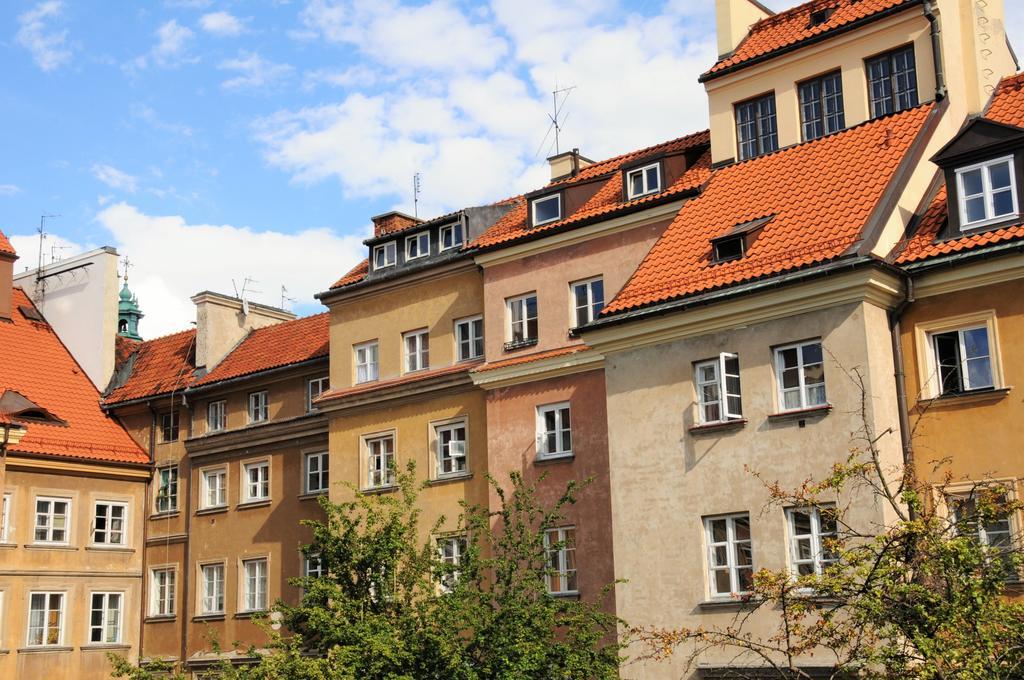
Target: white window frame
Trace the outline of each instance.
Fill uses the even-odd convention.
[[[329,389],[329,376],[320,376],[315,378],[311,378],[306,381],[306,411],[311,412],[316,411],[318,407],[312,402],[319,396]],[[314,385],[320,387],[315,396],[313,392]]]
[[[7,492],[2,494],[2,499],[0,499],[0,542],[5,544],[12,542],[12,526],[11,521],[13,501],[13,493]]]
[[[573,282],[569,285],[571,314],[570,322],[573,327],[578,327],[591,322],[597,317],[594,311],[594,305],[595,305],[593,284],[600,282],[603,290],[603,276],[599,276]],[[586,303],[582,307],[578,305],[576,292],[578,287],[584,287],[586,292]],[[581,323],[579,318],[581,310],[586,310],[584,321]],[[607,304],[602,292],[601,310]],[[599,314],[600,310],[596,313]]]
[[[531,222],[533,226],[538,226],[557,222],[562,219],[562,200],[561,193],[557,193],[550,195],[536,198],[531,201]],[[537,204],[549,202],[550,201],[556,201],[558,206],[557,217],[541,221],[537,221]]]
[[[825,540],[834,540],[837,536],[836,531],[825,532],[822,528],[821,512],[822,508],[816,507],[794,507],[785,509],[788,534],[790,571],[794,578],[800,577],[799,568],[805,565],[811,565],[815,576],[822,576],[827,566],[836,562],[837,557],[826,558],[824,544]],[[812,531],[808,534],[798,534],[796,527],[796,516],[799,512],[809,515]],[[798,550],[798,540],[806,540],[810,542],[812,554],[811,558],[800,558]]]
[[[825,359],[824,344],[820,338],[785,345],[774,348],[774,352],[778,406],[780,412],[799,411],[814,408],[822,408],[828,406],[828,397],[827,384],[824,373]],[[808,387],[805,381],[805,370],[808,365],[804,360],[804,348],[812,345],[818,345],[821,349],[821,360],[823,380],[821,384],[824,392],[824,400],[819,404],[808,404]],[[790,349],[796,349],[798,356],[797,370],[798,374],[798,386],[794,388],[783,388],[783,381],[784,367],[782,353]],[[787,391],[797,390],[800,398],[800,404],[794,407],[786,408],[785,395]]]
[[[751,552],[751,563],[750,568],[751,574],[755,573],[756,562],[754,561],[753,542],[753,526],[751,522],[749,513],[734,513],[736,514],[711,516],[704,518],[708,589],[709,594],[712,599],[722,599],[751,592],[739,589],[740,585],[739,572],[741,566],[738,562],[737,544],[749,543]],[[750,539],[736,540],[735,523],[736,519],[747,519],[751,535]],[[726,541],[715,542],[713,537],[712,522],[726,520]],[[716,573],[722,571],[728,571],[730,580],[730,592],[719,592],[716,585],[717,581],[715,577]],[[727,546],[727,565],[716,565],[714,558],[715,547]],[[742,565],[743,569],[747,569],[746,565]]]
[[[406,261],[410,261],[430,256],[430,235],[429,231],[424,231],[410,235],[405,238],[405,257]],[[411,254],[412,244],[416,244],[417,254]],[[422,247],[424,239],[426,242],[425,251]]]
[[[164,566],[151,568],[150,579],[149,615],[153,617],[172,617],[176,615],[177,578],[177,571],[174,567]],[[160,582],[161,575],[165,577],[164,584]]]
[[[456,354],[459,362],[472,360],[480,358],[484,355],[484,328],[482,315],[477,315],[458,319],[454,323],[454,335],[456,347]],[[469,350],[469,354],[463,354],[463,341],[460,334],[460,327],[468,327],[467,333]],[[474,335],[474,326],[479,325],[479,335]],[[475,347],[479,341],[480,349],[480,353],[475,353]]]
[[[545,571],[545,583],[548,593],[555,595],[576,595],[579,591],[579,579],[576,544],[576,526],[569,525],[546,530],[543,535],[545,552],[547,559],[547,567]],[[561,587],[555,590],[552,584],[553,578],[556,574]],[[571,578],[575,583],[575,588],[567,587]],[[572,567],[568,567],[570,554],[572,558]],[[552,564],[552,556],[558,561],[557,565]],[[561,543],[564,545],[556,549],[552,547]]]
[[[326,451],[303,453],[303,492],[306,494],[317,494],[329,492],[329,453]],[[310,460],[317,460],[317,470],[312,472],[310,466]],[[318,481],[316,487],[311,484],[311,475],[315,475]]]
[[[165,514],[179,511],[179,489],[180,475],[179,468],[177,464],[168,465],[158,466],[155,471],[156,483],[156,493],[154,493],[154,510],[155,514]],[[168,493],[167,497],[169,502],[167,509],[161,509],[160,505],[162,482],[162,472],[168,472],[168,490],[173,489],[173,495]]]
[[[93,504],[93,520],[91,528],[91,545],[98,546],[124,547],[128,545],[129,526],[130,515],[128,503],[121,501],[95,500]],[[120,508],[122,512],[120,535],[121,540],[116,542],[111,540],[97,541],[97,533],[101,530],[98,528],[99,510],[100,505],[106,506],[108,513],[106,517],[106,527],[103,531],[109,540],[114,531],[111,527],[112,519],[112,508]]]
[[[626,185],[627,196],[629,200],[656,193],[661,192],[661,166],[660,162],[655,162],[640,167],[627,170],[625,179]],[[641,173],[643,189],[640,193],[633,193],[631,177],[637,173]],[[652,188],[647,184],[647,170],[655,168],[657,175],[657,186]]]
[[[207,412],[207,432],[218,432],[226,429],[227,417],[226,400],[216,400],[208,403]]]
[[[1019,208],[1014,156],[1010,155],[955,169],[957,184],[960,221],[961,231],[971,230],[991,224],[1011,219],[1019,214]],[[1012,213],[994,216],[994,192],[991,186],[991,167],[1005,162],[1009,163],[1010,185],[1009,189],[1011,194],[1013,207]],[[984,197],[986,218],[968,223],[966,207],[968,198],[976,198]],[[963,175],[976,170],[980,170],[982,181],[982,193],[966,196],[963,179]]]
[[[354,345],[353,349],[353,353],[355,365],[355,377],[354,384],[358,384],[375,381],[379,379],[379,340],[373,340]],[[369,361],[369,354],[372,349],[373,361]],[[360,379],[360,372],[361,368],[364,372],[364,377]],[[362,354],[362,363],[360,360],[360,354]]]
[[[38,544],[69,545],[71,538],[71,530],[73,517],[72,513],[73,509],[72,499],[67,497],[41,496],[36,496],[33,503],[33,543]],[[52,537],[54,530],[54,520],[57,516],[54,510],[54,503],[66,503],[66,511],[64,515],[64,539],[55,541]],[[38,502],[49,502],[49,509],[46,514],[47,525],[40,527],[39,520]],[[41,527],[47,531],[47,538],[41,539],[36,537],[37,532]]]
[[[320,578],[324,575],[323,568],[319,553],[308,556],[302,555],[302,576],[309,578]],[[315,563],[315,569],[312,567]]]
[[[467,420],[462,420],[435,425],[434,430],[436,454],[436,477],[441,478],[465,475],[469,473],[468,458],[469,432]],[[460,446],[451,446],[460,442],[457,440],[449,440],[449,453],[447,457],[444,452],[442,433],[447,432],[454,432],[461,429],[463,433],[463,439]],[[446,460],[451,460],[453,469],[446,472],[444,468]],[[461,459],[462,469],[455,469]]]
[[[742,393],[729,393],[727,378],[733,377],[740,381],[740,372],[728,373],[727,362],[733,360],[739,361],[739,354],[723,352],[715,359],[701,361],[694,364],[694,383],[696,390],[696,399],[698,410],[698,422],[703,425],[728,422],[743,419],[741,402],[739,413],[730,411],[729,396],[742,400]],[[715,385],[718,391],[718,400],[705,400],[704,386]],[[719,418],[713,419],[707,417],[707,407],[717,404],[719,409]],[[705,380],[702,376],[704,368],[714,368],[715,375],[713,380]]]
[[[537,341],[539,337],[539,300],[536,291],[506,299],[506,309],[508,322],[506,326],[506,342],[524,343]],[[528,317],[528,306],[527,301],[534,298],[534,305],[536,316],[531,318],[536,322],[537,330],[537,336],[528,336],[530,317]],[[516,305],[522,305],[520,321],[515,322],[513,310]],[[515,327],[518,323],[522,325],[522,340],[515,340]]]
[[[267,611],[269,607],[269,560],[265,557],[256,557],[241,560],[241,603],[240,612],[250,613]],[[250,574],[250,568],[254,569],[254,573]]]
[[[249,423],[253,424],[269,420],[269,399],[267,390],[261,390],[249,393],[247,398],[248,404],[248,413]]]
[[[29,602],[27,608],[28,612],[26,634],[26,647],[38,648],[43,647],[58,647],[62,645],[64,640],[64,629],[67,593],[63,591],[29,591],[28,596]],[[33,643],[31,638],[32,628],[32,598],[37,595],[44,596],[42,636],[43,643]],[[57,621],[56,626],[57,638],[56,642],[47,642],[50,630],[49,615],[53,611],[57,611]],[[50,596],[60,596],[59,607],[55,610],[50,608]]]
[[[373,489],[389,488],[395,485],[394,472],[389,469],[388,456],[397,466],[397,445],[395,433],[382,433],[363,437],[365,456],[367,462],[366,489]],[[392,443],[390,453],[384,450],[383,443],[379,453],[374,453],[373,446],[376,442],[382,442],[388,440]],[[375,474],[380,474],[380,481],[375,484]],[[377,459],[381,459],[379,465]]]
[[[462,246],[464,237],[461,233],[463,231],[461,223],[452,223],[441,227],[439,231],[439,251],[442,252],[458,248]],[[446,231],[451,233],[452,245],[446,246],[444,244]],[[460,235],[459,239],[456,242],[455,235],[456,227],[459,227]]]
[[[440,585],[441,591],[446,593],[451,591],[454,583],[458,581],[460,574],[458,568],[461,564],[468,547],[468,541],[465,533],[437,538],[438,558],[440,562],[453,568],[452,572],[443,575]]]
[[[125,592],[115,591],[111,592],[105,591],[91,591],[89,598],[89,620],[88,645],[105,645],[120,644],[122,640],[123,627],[125,610]],[[118,605],[116,612],[116,620],[113,624],[116,626],[114,639],[107,639],[107,630],[110,623],[108,619],[111,613],[110,602],[111,598],[116,598]],[[95,597],[100,597],[102,602],[100,624],[98,625],[93,624],[93,614],[97,611],[94,605]],[[98,629],[102,640],[93,640],[93,635]]]
[[[374,246],[373,251],[373,269],[377,270],[395,266],[397,257],[397,247],[395,241],[390,241],[385,243]],[[378,252],[384,252],[384,260],[382,264],[378,264]]]
[[[429,369],[429,329],[423,328],[403,333],[402,338],[404,373],[410,373]],[[409,343],[410,339],[415,341],[415,348],[410,352]]]
[[[200,470],[201,489],[200,504],[200,509],[209,509],[226,507],[228,503],[228,471],[226,466],[219,466],[221,467],[209,468]],[[216,495],[220,502],[211,502],[211,494],[210,477],[216,475],[223,481],[218,485]]]
[[[938,348],[936,344],[937,336],[944,335],[955,332],[958,336],[959,354],[959,364],[958,368],[964,393],[976,390],[993,389],[998,385],[998,379],[993,334],[988,323],[983,321],[954,327],[943,330],[932,330],[927,333],[930,362],[935,377],[933,382],[935,396],[942,396],[943,392],[942,377],[939,362]],[[972,361],[984,358],[988,360],[992,384],[976,387],[970,384],[970,374],[967,368],[966,344],[964,338],[964,332],[984,329],[988,345],[988,354],[984,357],[971,357]]]
[[[224,615],[226,606],[226,567],[223,561],[201,563],[198,565],[200,577],[200,586],[198,590],[199,602],[199,612],[201,616],[209,616]],[[208,568],[214,576],[219,568],[220,579],[208,580],[207,575]],[[220,609],[214,607],[219,599]],[[208,608],[208,604],[213,605]]]
[[[271,500],[271,467],[269,459],[261,459],[242,463],[242,484],[241,495],[243,503],[255,503]],[[258,476],[255,482],[251,478],[251,472],[257,472]]]
[[[572,418],[571,402],[566,401],[555,403],[536,406],[536,458],[545,460],[570,457],[574,455],[573,447]],[[555,416],[555,429],[550,432],[555,433],[556,449],[552,451],[548,450],[546,441],[548,432],[546,422],[546,415],[553,412]],[[562,435],[566,431],[569,436],[570,445],[568,449],[562,449]],[[563,411],[569,411],[569,426],[565,427]]]

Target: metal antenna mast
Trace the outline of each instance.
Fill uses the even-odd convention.
[[[295,302],[296,298],[288,296],[286,287],[282,283],[281,288],[281,300],[280,309],[286,309],[285,305],[286,301],[289,302]]]
[[[415,171],[413,178],[414,202],[414,216],[418,218],[418,200],[421,190],[421,173]]]
[[[45,300],[46,283],[43,274],[43,257],[44,241],[47,236],[45,229],[45,223],[48,218],[55,218],[61,216],[56,214],[44,214],[41,215],[40,222],[38,229],[39,238],[38,257],[36,275],[36,293],[39,307],[43,307]]]
[[[553,106],[553,114],[548,116],[551,120],[555,135],[555,154],[560,154],[560,147],[559,142],[561,129],[565,119],[560,117],[561,112],[572,90],[576,89],[576,86],[570,86],[559,89],[556,82],[555,88],[552,92]],[[562,100],[560,105],[558,101],[560,93],[565,95]]]

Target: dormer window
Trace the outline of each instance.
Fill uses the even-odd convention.
[[[811,28],[818,26],[827,22],[831,17],[835,11],[835,6],[817,10],[811,12],[809,18],[809,23],[808,27]]]
[[[656,193],[661,190],[660,169],[660,163],[653,163],[645,166],[627,171],[626,176],[627,195],[629,199],[634,199],[649,194]]]
[[[971,229],[1002,220],[1014,216],[1018,213],[1018,205],[1014,169],[1014,160],[1011,155],[993,160],[957,169],[956,174],[959,199],[959,209],[961,229]]]
[[[406,238],[405,243],[406,251],[405,258],[407,261],[427,256],[430,254],[429,239],[429,232],[421,232]]]
[[[555,194],[532,200],[532,222],[533,226],[537,226],[553,222],[560,220],[562,216],[561,199],[561,194]]]
[[[396,261],[396,245],[394,241],[374,246],[373,256],[374,270],[394,266]]]
[[[735,113],[739,160],[744,160],[778,150],[778,141],[775,98],[773,92],[761,97],[735,105]]]
[[[718,263],[741,258],[745,252],[745,235],[741,234],[740,235],[728,236],[714,241],[714,260]]]
[[[440,230],[440,250],[443,251],[459,247],[463,242],[463,229],[461,223],[454,223],[454,224],[442,226]]]

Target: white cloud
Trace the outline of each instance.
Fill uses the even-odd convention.
[[[97,214],[97,222],[108,230],[115,246],[135,263],[131,285],[146,314],[142,330],[147,338],[187,328],[196,315],[188,297],[204,289],[232,293],[232,279],[239,282],[248,275],[259,281],[257,288],[263,292],[252,300],[276,306],[280,304],[280,286],[286,286],[291,296],[299,300],[301,313],[323,311],[311,296],[326,288],[364,256],[361,240],[369,234],[342,237],[327,229],[309,229],[291,234],[226,225],[189,224],[184,217],[147,215],[132,205],[117,202]]]
[[[318,69],[304,73],[303,81],[303,88],[308,91],[314,89],[320,85],[325,85],[347,89],[364,88],[378,84],[385,79],[379,71],[362,64],[356,65],[342,70],[334,69]]]
[[[233,37],[242,34],[245,30],[245,26],[242,20],[227,12],[223,11],[219,11],[205,14],[200,19],[199,24],[202,29],[208,33],[222,37]]]
[[[10,235],[10,241],[19,257],[15,264],[15,275],[38,267],[40,247],[38,234],[28,234],[26,235]],[[57,259],[64,259],[81,253],[93,248],[94,246],[78,243],[48,232],[43,243],[42,253],[44,266]]]
[[[163,65],[176,63],[185,53],[187,46],[194,34],[190,29],[181,25],[175,20],[169,20],[160,26],[156,32],[158,41],[153,50],[153,55],[156,60]]]
[[[109,164],[93,164],[91,169],[94,177],[111,188],[132,193],[136,192],[137,186],[137,178],[110,165]]]
[[[134,104],[131,108],[131,115],[143,121],[156,130],[186,137],[192,137],[195,131],[190,127],[184,124],[169,122],[162,119],[152,107],[144,104]]]
[[[256,89],[267,87],[275,84],[289,74],[293,68],[289,65],[276,63],[266,60],[256,53],[241,51],[236,58],[223,61],[218,65],[218,69],[234,72],[238,75],[221,83],[222,87],[227,90]]]
[[[64,4],[61,0],[49,0],[38,4],[32,9],[18,16],[19,29],[16,35],[17,42],[31,53],[34,61],[44,71],[52,71],[69,62],[73,55],[67,44],[68,29],[55,30],[48,23],[63,16]]]
[[[19,186],[12,184],[0,184],[0,196],[13,196],[21,192],[21,188]]]

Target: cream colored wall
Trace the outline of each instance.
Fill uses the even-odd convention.
[[[844,371],[859,369],[864,373],[876,432],[898,427],[885,311],[866,303],[849,303],[838,307],[647,347],[609,353],[606,360],[611,491],[616,578],[629,580],[616,588],[617,612],[629,625],[671,627],[728,625],[738,611],[735,606],[701,608],[700,603],[708,599],[703,516],[748,511],[751,517],[755,568],[785,569],[788,564],[785,516],[780,508],[765,509],[768,499],[764,486],[744,466],[793,489],[810,476],[824,478],[833,463],[845,459],[860,423],[852,414],[860,402],[860,392]],[[798,421],[771,422],[767,416],[778,411],[772,347],[821,336],[826,354],[826,390],[833,410],[825,416]],[[745,427],[735,431],[694,435],[688,431],[697,421],[692,363],[725,351],[739,353]],[[683,652],[666,661],[628,665],[622,676],[632,678],[687,678]],[[878,507],[868,498],[852,496],[849,519],[857,525],[880,518]],[[755,634],[768,635],[775,615],[764,611],[746,623]],[[887,464],[897,463],[900,455],[898,435],[893,434],[882,440]],[[702,663],[735,661],[733,652],[703,657]],[[658,559],[651,560],[651,549],[657,550]]]
[[[307,413],[306,404],[307,384],[310,379],[328,376],[329,370],[326,357],[322,362],[269,379],[255,379],[240,387],[237,383],[221,388],[215,386],[192,397],[196,408],[194,436],[202,436],[208,433],[207,420],[209,403],[216,401],[226,400],[227,431],[249,426],[248,399],[250,393],[267,390],[269,422],[301,416]]]
[[[253,329],[264,327],[296,318],[294,314],[286,311],[255,304],[248,305],[248,313],[243,313],[243,301],[236,298],[206,291],[191,298],[196,307],[196,365],[211,370]]]

